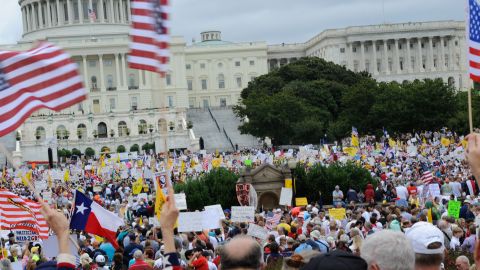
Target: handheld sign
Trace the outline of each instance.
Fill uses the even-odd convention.
[[[459,218],[460,210],[461,206],[461,202],[460,201],[450,200],[448,203],[448,215],[449,217],[453,217],[457,219]]]
[[[232,206],[231,219],[232,222],[254,222],[254,216],[255,210],[253,206]]]

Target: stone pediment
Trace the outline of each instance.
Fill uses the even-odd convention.
[[[282,181],[284,180],[284,176],[282,173],[282,171],[272,166],[268,165],[269,166],[263,166],[259,168],[258,168],[252,172],[252,182],[254,183],[265,182]]]

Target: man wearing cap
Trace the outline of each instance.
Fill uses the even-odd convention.
[[[307,240],[307,244],[310,244],[310,242],[313,242],[321,253],[325,253],[329,252],[329,247],[328,243],[324,240],[321,239],[321,235],[320,231],[316,230],[315,230],[310,233],[310,238],[312,239]],[[312,246],[314,250],[317,249],[313,246]]]
[[[415,270],[422,270],[439,269],[444,259],[444,235],[438,228],[427,222],[416,222],[410,229],[406,231],[406,236],[411,242],[415,255]]]

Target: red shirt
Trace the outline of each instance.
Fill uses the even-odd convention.
[[[153,269],[149,264],[142,260],[138,259],[136,259],[134,264],[133,264],[127,269],[130,270],[153,270]]]
[[[414,186],[408,186],[407,188],[409,195],[416,194],[417,194],[417,188]]]
[[[205,257],[204,257],[200,255],[196,260],[192,261],[192,265],[195,269],[196,270],[209,270],[208,263]]]

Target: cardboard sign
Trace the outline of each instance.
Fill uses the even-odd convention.
[[[291,188],[282,188],[281,191],[280,199],[279,201],[279,205],[290,206],[291,206],[292,200],[293,192]]]
[[[266,240],[268,236],[268,230],[255,224],[250,224],[248,228],[247,236],[248,235],[258,238],[262,240]]]
[[[226,218],[224,214],[223,210],[220,204],[215,204],[217,205],[204,206],[205,210],[210,209],[215,209],[215,213],[216,211],[217,215],[219,215],[221,219],[225,219]]]
[[[329,211],[329,215],[330,217],[335,219],[336,220],[340,220],[338,221],[345,219],[346,213],[346,209],[344,208],[330,208]]]
[[[449,217],[453,217],[457,219],[459,218],[460,210],[461,206],[461,202],[460,201],[450,200],[448,203],[448,215]]]
[[[234,222],[254,222],[254,220],[255,210],[253,206],[232,206],[231,217],[231,221]]]
[[[187,210],[186,194],[184,193],[180,193],[178,194],[174,194],[175,203],[178,209],[181,210]]]
[[[194,232],[201,231],[205,229],[213,229],[220,228],[220,225],[218,217],[213,209],[201,212],[180,212],[178,220],[178,232]]]
[[[295,202],[296,206],[306,206],[308,205],[308,201],[306,197],[302,197],[298,198],[295,198]]]
[[[39,240],[39,235],[35,232],[34,232],[27,230],[14,230],[15,238],[16,242],[20,243],[31,242],[35,242]]]
[[[58,257],[58,254],[60,254],[57,236],[55,235],[51,235],[48,239],[44,240],[42,244],[42,251],[46,257],[52,258],[53,257]],[[69,246],[70,254],[78,254],[78,250],[75,245],[75,244],[72,239],[72,236],[70,236],[69,241]]]

